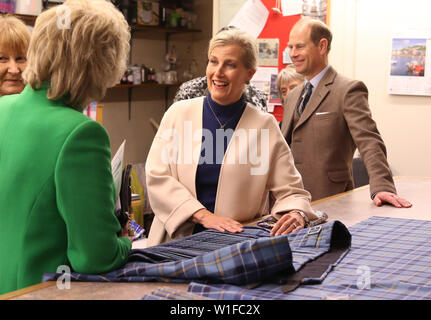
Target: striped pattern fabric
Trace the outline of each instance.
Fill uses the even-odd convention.
[[[171,288],[166,287],[162,287],[154,290],[148,294],[143,297],[142,300],[215,300],[213,299],[204,297],[201,295],[195,294],[188,292]]]
[[[332,222],[324,225],[308,229],[304,229],[290,235],[274,237],[269,237],[268,231],[254,227],[246,227],[242,233],[233,234],[219,232],[215,230],[206,230],[188,237],[157,246],[132,251],[127,264],[122,268],[103,275],[91,275],[75,273],[71,274],[71,281],[144,282],[149,281],[174,282],[186,282],[195,281],[241,285],[258,282],[281,273],[285,275],[294,273],[301,265],[321,255],[329,250],[333,239],[338,238],[350,246],[350,235],[345,227],[339,222]],[[43,281],[55,280],[62,274],[44,273]],[[297,249],[296,260],[292,260],[292,253],[289,241]]]
[[[251,229],[247,229],[251,235],[251,240],[243,235],[229,240],[238,242],[226,246],[226,235],[212,230],[199,233],[195,237],[190,236],[177,243],[184,244],[186,248],[179,248],[176,252],[172,250],[173,244],[148,248],[149,249],[133,250],[130,259],[134,262],[129,262],[121,269],[102,275],[92,275],[75,273],[71,274],[71,281],[98,281],[121,282],[141,282],[150,281],[173,282],[188,282],[192,280],[202,280],[217,283],[243,284],[258,281],[282,270],[289,270],[293,273],[291,251],[287,237],[253,237],[262,232]],[[45,273],[42,281],[56,280],[61,274]],[[163,256],[166,262],[157,262]],[[206,243],[201,241],[204,237],[208,237]],[[191,247],[200,248],[194,252]],[[149,258],[155,261],[148,262]],[[194,255],[194,258],[186,258]],[[191,245],[186,243],[191,241]],[[214,250],[215,247],[221,248]]]
[[[431,221],[380,217],[373,217],[355,225],[349,229],[352,235],[352,245],[350,251],[333,268],[322,282],[316,285],[302,285],[293,291],[284,295],[279,284],[267,282],[257,288],[250,290],[243,286],[219,285],[210,285],[194,282],[189,285],[189,292],[198,295],[215,299],[280,299],[299,300],[308,299],[347,300],[373,299],[408,300],[431,299]],[[291,243],[294,262],[296,258],[295,246]]]
[[[227,246],[245,241],[269,236],[268,232],[259,228],[247,227],[244,232],[235,234],[218,232],[218,231],[209,229],[184,238],[178,239],[173,241],[139,250],[132,250],[132,251],[127,262],[142,262],[159,263],[189,259],[208,253]]]

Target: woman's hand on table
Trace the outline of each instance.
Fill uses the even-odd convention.
[[[193,218],[192,219],[193,223],[198,223],[202,224],[205,228],[210,229],[215,229],[219,231],[223,232],[227,231],[232,233],[243,232],[242,224],[230,218],[218,216],[205,209],[201,209],[193,214]]]
[[[285,235],[295,231],[297,231],[304,228],[305,224],[304,218],[301,215],[301,214],[294,210],[291,211],[283,215],[274,226],[270,232],[270,236],[274,236]]]

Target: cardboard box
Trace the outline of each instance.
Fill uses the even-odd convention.
[[[145,25],[158,26],[159,24],[159,3],[154,1],[146,0],[141,0],[137,2],[137,20],[138,24]]]

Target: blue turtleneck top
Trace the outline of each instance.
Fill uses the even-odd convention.
[[[201,154],[196,174],[196,186],[197,198],[206,208],[209,212],[214,212],[217,189],[220,170],[224,155],[230,140],[237,125],[243,113],[246,106],[246,102],[244,96],[234,103],[229,105],[220,105],[211,99],[210,93],[204,100],[203,109],[203,133]],[[220,123],[225,125],[224,129],[220,129]],[[197,224],[197,228],[202,230],[201,226]]]

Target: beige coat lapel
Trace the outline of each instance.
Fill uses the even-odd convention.
[[[195,182],[197,169],[202,147],[202,129],[203,125],[202,121],[203,113],[203,107],[204,97],[191,100],[189,101],[193,103],[193,107],[189,108],[187,114],[183,116],[184,121],[183,123],[181,136],[186,138],[182,140],[182,143],[180,149],[183,153],[181,156],[182,158],[178,165],[181,168],[178,168],[176,174],[178,177],[188,189],[195,198],[197,196],[196,189],[196,184]]]

